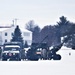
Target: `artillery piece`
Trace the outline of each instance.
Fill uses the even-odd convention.
[[[62,48],[63,43],[59,44],[60,45],[54,46],[50,51],[47,45],[47,43],[43,43],[43,42],[48,36],[48,35],[40,42],[42,43],[32,43],[31,47],[27,52],[27,59],[29,60],[36,61],[40,59],[38,58],[41,58],[42,60],[42,58],[46,60],[48,59],[52,60],[50,59],[56,60],[60,60],[61,59],[61,55],[55,53],[59,50],[60,50],[61,46]],[[41,52],[40,57],[38,55],[36,52],[37,52],[37,48],[38,50],[39,48],[43,49],[41,51],[44,51],[45,50],[46,51],[44,55],[42,57],[42,52]]]
[[[49,49],[48,55],[48,59],[49,59],[52,60],[50,59],[56,60],[60,60],[61,59],[61,55],[55,53],[60,50],[63,44],[64,43],[62,43],[58,45],[53,47],[50,51]]]

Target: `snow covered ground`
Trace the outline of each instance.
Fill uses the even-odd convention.
[[[75,51],[70,49],[67,50],[66,48],[62,47],[62,49],[60,51],[56,52],[62,56],[62,59],[60,60],[55,61],[57,60],[46,60],[32,61],[0,61],[0,75],[75,75]],[[71,55],[69,55],[70,52]]]

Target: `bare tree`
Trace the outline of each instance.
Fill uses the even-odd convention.
[[[33,33],[34,29],[34,28],[36,25],[33,20],[31,20],[27,23],[26,24],[25,28],[28,30],[32,31]]]

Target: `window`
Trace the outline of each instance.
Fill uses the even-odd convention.
[[[7,42],[7,39],[5,39],[5,42]]]
[[[24,32],[24,36],[30,36],[30,33],[26,32]]]
[[[5,33],[5,36],[7,36],[7,33]]]

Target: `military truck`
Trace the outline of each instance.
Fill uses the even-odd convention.
[[[20,52],[22,48],[21,45],[21,43],[19,42],[6,42],[5,44],[4,42],[2,54],[2,59],[3,61],[7,61],[8,59],[11,60],[16,60],[20,61],[21,59],[21,52]]]

